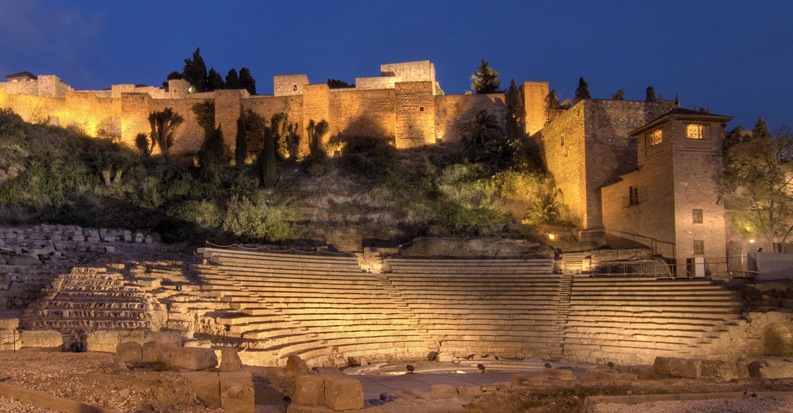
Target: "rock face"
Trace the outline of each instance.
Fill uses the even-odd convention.
[[[663,376],[678,377],[691,378],[695,379],[701,377],[702,365],[702,360],[678,358],[666,357],[656,357],[653,367],[656,374]]]
[[[772,379],[779,378],[793,378],[793,359],[787,358],[769,358],[752,361],[748,368],[750,377],[757,378],[768,378]]]
[[[465,239],[461,238],[442,238],[420,237],[413,240],[410,246],[402,249],[400,253],[404,256],[425,257],[436,256],[459,257],[514,257],[528,255],[541,255],[548,256],[551,251],[539,244],[523,240],[499,238],[498,237]]]

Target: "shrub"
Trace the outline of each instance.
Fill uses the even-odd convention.
[[[288,238],[293,234],[290,222],[291,215],[289,210],[282,206],[271,205],[261,196],[255,196],[251,199],[243,196],[239,197],[235,196],[229,200],[225,218],[223,222],[223,230],[230,232],[237,236],[252,240],[280,241]]]

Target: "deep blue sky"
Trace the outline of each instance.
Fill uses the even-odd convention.
[[[442,1],[400,2],[378,1],[216,1],[34,1],[0,0],[0,76],[26,70],[39,74],[56,74],[76,89],[102,89],[121,82],[160,85],[170,71],[182,71],[184,62],[198,46],[208,67],[213,65],[223,76],[231,68],[249,67],[261,94],[271,94],[273,74],[306,73],[313,84],[332,78],[353,82],[355,77],[379,76],[379,64],[428,59],[435,63],[438,81],[447,94],[461,94],[470,88],[470,78],[482,56],[500,73],[503,87],[511,81],[547,80],[563,99],[571,98],[581,75],[585,77],[594,98],[607,98],[623,87],[628,99],[643,99],[648,84],[672,100],[677,93],[684,107],[708,107],[715,113],[735,116],[729,127],[742,125],[750,129],[761,114],[773,129],[782,123],[793,124],[793,2],[536,2]]]

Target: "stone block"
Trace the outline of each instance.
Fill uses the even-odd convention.
[[[117,331],[103,330],[89,332],[86,337],[87,351],[94,351],[115,353],[120,340],[119,339],[119,334]]]
[[[174,367],[189,370],[202,370],[216,367],[218,362],[214,350],[205,348],[179,348],[172,352],[172,358],[166,363]]]
[[[162,363],[169,364],[171,355],[176,348],[172,346],[167,345],[154,342],[147,342],[143,344],[142,351],[142,362],[147,363]]]
[[[182,347],[182,339],[181,332],[177,331],[160,331],[152,334],[150,341],[160,344],[168,345],[174,347]]]
[[[21,348],[32,348],[55,349],[60,349],[63,345],[63,338],[60,332],[53,330],[37,330],[35,331],[21,331],[20,334]]]
[[[749,377],[749,372],[748,367],[745,362],[738,361],[703,360],[701,367],[701,377],[706,378],[711,378],[726,381],[741,378],[745,378]]]
[[[21,344],[20,335],[18,332],[6,330],[0,330],[0,344],[3,350],[17,350],[21,349]]]
[[[253,413],[255,408],[254,390],[252,376],[249,372],[219,372],[220,382],[220,394],[221,408],[227,413]]]
[[[220,350],[221,354],[220,371],[223,372],[230,372],[241,371],[243,366],[242,362],[235,348],[225,347]]]
[[[310,374],[311,372],[308,366],[299,356],[295,355],[290,355],[287,360],[286,367],[286,375],[290,377],[297,377],[301,375]]]
[[[757,378],[777,379],[778,378],[793,378],[793,359],[783,358],[770,358],[764,359],[756,360],[749,364],[748,369],[750,377]]]
[[[430,392],[433,396],[444,397],[450,397],[458,395],[458,392],[456,387],[450,384],[435,384],[430,386]]]
[[[206,407],[216,409],[221,407],[220,380],[218,373],[212,372],[182,372],[182,376],[186,378],[196,395]]]
[[[363,391],[361,382],[349,376],[341,374],[329,374],[325,376],[325,405],[334,410],[354,410],[363,408],[364,400]]]
[[[194,339],[196,340],[189,340],[185,341],[184,346],[184,347],[197,348],[211,348],[213,343],[209,340]]]
[[[693,378],[695,379],[701,377],[701,369],[702,361],[695,359],[689,359],[665,357],[656,357],[653,366],[653,368],[656,374],[664,376],[676,377]]]
[[[315,375],[301,375],[296,378],[295,391],[292,397],[293,403],[300,405],[324,405],[325,401],[324,393],[325,381],[325,376],[320,374]]]
[[[143,358],[142,354],[142,344],[135,342],[125,342],[117,345],[116,350],[116,354],[119,359],[125,363],[130,364],[141,363]]]
[[[0,319],[0,330],[14,330],[19,327],[20,319],[19,317],[8,317],[2,316]]]

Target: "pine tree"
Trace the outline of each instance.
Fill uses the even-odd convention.
[[[203,59],[200,54],[200,48],[198,48],[194,51],[192,60],[190,59],[185,59],[185,64],[183,70],[183,77],[194,87],[196,92],[203,92],[207,91],[207,75],[206,66]]]
[[[248,91],[250,95],[256,95],[256,83],[250,72],[248,68],[242,67],[239,73],[239,87]]]
[[[500,93],[504,93],[504,91],[500,89],[500,81],[497,79],[500,73],[489,66],[489,63],[482,58],[479,66],[477,72],[471,76],[472,83],[471,87],[477,94]]]
[[[242,167],[245,163],[247,156],[247,131],[245,119],[242,113],[237,120],[237,130],[235,146],[235,160],[237,167]]]
[[[228,72],[225,79],[225,89],[240,89],[240,80],[236,71],[233,67]]]
[[[220,74],[212,67],[208,73],[208,84],[207,82],[208,91],[212,91],[222,89],[224,88],[224,83],[222,78]]]
[[[583,77],[580,77],[577,89],[576,89],[573,101],[574,104],[582,100],[591,99],[591,96],[589,91],[587,82],[585,81]]]
[[[646,96],[645,101],[648,102],[657,102],[658,100],[656,96],[655,90],[653,86],[648,86],[646,89]]]
[[[759,140],[759,139],[770,140],[771,138],[771,134],[768,128],[767,124],[764,120],[762,116],[760,116],[755,124],[754,128],[752,132],[752,139]]]

